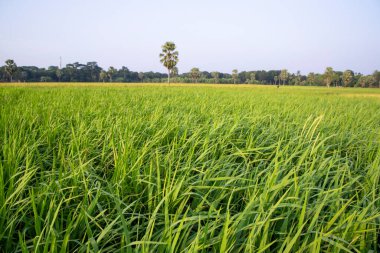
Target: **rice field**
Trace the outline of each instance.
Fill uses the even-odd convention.
[[[0,252],[351,252],[380,252],[380,90],[373,89],[297,87],[267,87],[257,86],[211,85],[69,84],[54,83],[50,84],[1,84],[0,89]]]

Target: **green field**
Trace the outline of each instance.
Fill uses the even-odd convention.
[[[28,84],[15,85],[3,84],[0,88],[0,252],[372,252],[377,252],[380,236],[380,90],[335,88],[238,86],[228,85],[180,85]]]

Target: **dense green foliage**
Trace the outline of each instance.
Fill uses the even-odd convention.
[[[173,64],[178,61],[178,51],[177,54],[171,55],[172,59],[162,64],[170,67],[170,71],[166,74],[151,71],[147,72],[138,72],[132,71],[124,66],[118,69],[111,66],[108,70],[104,70],[95,62],[90,62],[83,64],[76,62],[72,64],[68,64],[62,68],[55,66],[51,66],[46,69],[33,66],[22,66],[15,69],[11,76],[7,70],[7,66],[0,67],[0,82],[4,82],[11,81],[12,78],[17,81],[22,82],[115,82],[131,82],[162,83],[168,81],[168,74],[170,74],[170,80],[175,83],[190,83],[251,84],[274,84],[312,86],[320,86],[357,87],[365,87],[380,88],[380,71],[374,71],[372,75],[363,75],[349,70],[343,71],[334,71],[332,68],[323,74],[313,73],[302,75],[299,70],[295,73],[289,73],[286,69],[280,70],[272,70],[240,71],[234,70],[230,73],[213,72],[203,71],[196,67],[185,73],[179,74],[177,68]],[[165,59],[160,56],[161,60]]]
[[[278,89],[274,87],[184,86],[86,86],[48,87],[28,85],[30,87],[0,87],[0,251],[75,252],[321,252],[366,252],[377,249],[380,225],[380,110],[379,91],[372,89],[340,89],[289,87]]]

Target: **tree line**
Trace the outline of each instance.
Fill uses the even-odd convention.
[[[0,67],[0,81],[3,82],[144,82],[157,83],[166,82],[170,74],[171,82],[180,83],[208,83],[231,84],[257,84],[282,85],[329,86],[346,87],[376,87],[380,88],[380,72],[376,70],[372,75],[364,75],[351,70],[337,71],[330,67],[327,67],[324,73],[310,73],[303,75],[299,70],[295,73],[291,73],[285,69],[279,70],[271,70],[243,71],[239,72],[235,69],[229,73],[224,73],[216,71],[210,72],[201,70],[196,67],[192,68],[189,72],[179,74],[178,69],[175,65],[163,52],[160,56],[161,61],[165,67],[169,66],[168,73],[151,72],[140,72],[132,71],[124,66],[119,69],[112,67],[105,69],[101,68],[96,62],[88,62],[84,64],[78,62],[67,64],[65,67],[51,66],[47,68],[41,68],[34,66],[19,66],[12,60],[7,60],[4,65]],[[178,55],[174,54],[174,58],[178,61]]]

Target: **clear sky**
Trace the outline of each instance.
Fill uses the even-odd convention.
[[[178,66],[180,72],[187,72],[193,67],[198,67],[202,70],[229,72],[235,68],[239,70],[265,70],[286,68],[293,73],[299,70],[304,74],[308,72],[323,72],[326,66],[331,66],[336,70],[351,69],[368,75],[376,69],[380,69],[380,0],[195,0],[190,1],[172,0],[0,0],[0,65],[8,58],[14,59],[19,66],[32,65],[43,67],[58,65],[61,55],[63,65],[77,61],[83,63],[96,60],[102,68],[127,66],[131,71],[154,71],[165,72],[158,59],[162,44],[167,41],[176,42],[180,59]]]

